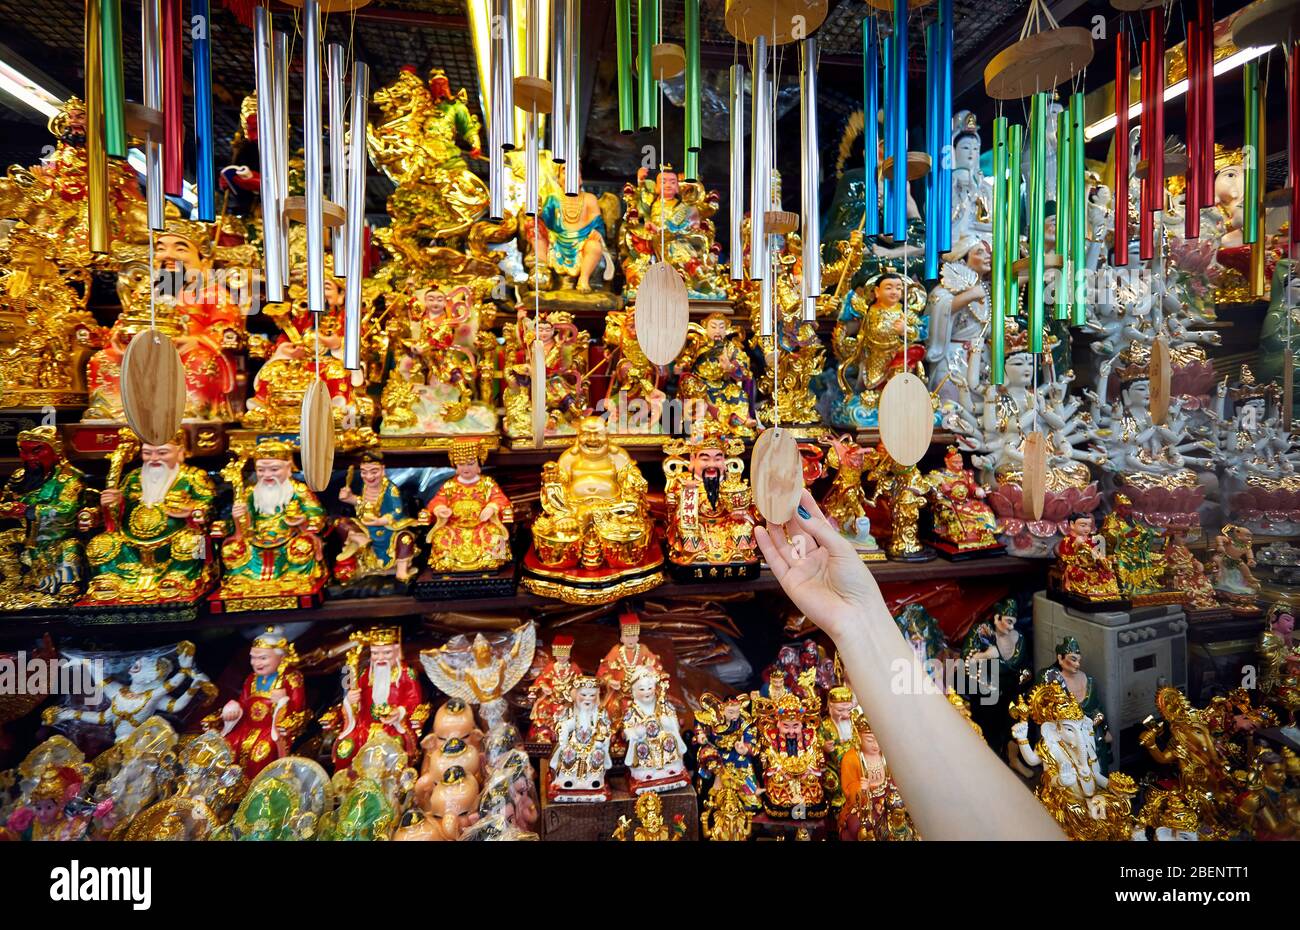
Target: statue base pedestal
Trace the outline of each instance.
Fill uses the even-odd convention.
[[[110,603],[84,598],[76,603],[77,611],[67,616],[78,626],[92,626],[104,624],[138,624],[191,622],[197,620],[199,604],[208,593],[206,589],[185,600],[175,600],[150,604],[136,603]]]
[[[1060,575],[1055,565],[1048,573],[1046,596],[1052,600],[1083,612],[1094,613],[1125,611],[1131,606],[1129,601],[1119,597],[1107,600],[1090,599],[1064,590],[1061,586]]]
[[[828,826],[826,816],[800,820],[774,818],[766,813],[755,815],[752,822],[753,836],[762,839],[776,839],[792,841],[798,839],[799,831],[806,830],[810,841],[820,841],[827,838]]]
[[[928,545],[924,545],[916,552],[900,555],[887,554],[888,561],[908,563],[922,563],[932,561],[936,558],[936,553],[934,549]]]
[[[64,425],[63,433],[69,449],[81,455],[94,456],[107,456],[117,447],[119,440],[119,430],[127,426],[126,422],[90,421]],[[182,421],[182,427],[187,435],[189,457],[215,455],[224,452],[226,445],[225,433],[226,424],[219,421]]]
[[[401,582],[393,575],[373,575],[354,579],[347,585],[332,582],[326,586],[325,592],[331,600],[337,599],[341,600],[404,595],[410,593],[412,581]]]
[[[676,583],[693,584],[723,581],[746,581],[756,579],[760,572],[760,564],[757,560],[750,562],[715,563],[698,563],[680,564],[669,560],[666,564],[669,574]]]
[[[1005,553],[1005,546],[999,543],[983,547],[973,547],[963,548],[945,540],[935,537],[930,537],[926,541],[949,561],[957,562],[990,557],[1000,556]]]
[[[388,433],[380,432],[378,441],[380,449],[384,451],[407,451],[411,450],[432,451],[447,451],[455,441],[467,439],[477,440],[486,451],[496,451],[500,446],[500,437],[499,433],[426,434],[412,433],[408,434]]]
[[[631,793],[635,796],[651,792],[664,793],[689,786],[690,782],[689,774],[683,771],[677,774],[653,778],[639,778],[629,772],[628,781]]]
[[[578,567],[563,569],[555,569],[544,567],[531,547],[523,561],[522,586],[531,593],[560,600],[566,603],[590,606],[611,603],[625,597],[641,594],[663,583],[664,579],[662,550],[657,537],[651,541],[641,564],[627,568],[602,567],[593,569]]]
[[[594,842],[608,841],[619,826],[620,818],[626,818],[632,825],[628,832],[631,841],[631,832],[638,824],[635,813],[636,798],[629,788],[628,775],[617,768],[608,773],[605,789],[609,798],[592,802],[570,801],[561,802],[550,799],[547,791],[541,792],[541,821],[538,828],[544,841],[571,841]],[[698,800],[694,786],[688,785],[661,793],[664,823],[670,828],[679,816],[686,829],[682,841],[699,840],[699,813]],[[540,784],[549,784],[549,768],[547,759],[540,762]]]
[[[426,601],[449,599],[485,597],[509,597],[515,594],[517,581],[514,562],[508,562],[497,571],[439,573],[427,568],[420,574],[413,587],[415,600]]]
[[[208,608],[211,614],[228,614],[258,611],[312,609],[321,606],[326,581],[322,578],[311,591],[305,593],[253,595],[228,593],[220,589],[210,596]]]
[[[1234,616],[1232,611],[1228,608],[1220,606],[1213,608],[1198,609],[1183,607],[1190,623],[1197,624],[1210,623],[1228,619]]]

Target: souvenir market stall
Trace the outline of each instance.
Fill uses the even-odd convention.
[[[0,197],[0,839],[861,841],[923,839],[832,640],[794,605],[764,558],[758,528],[793,520],[805,488],[875,580],[923,675],[896,691],[937,689],[1073,840],[1300,838],[1300,548],[1300,446],[1292,432],[1300,353],[1300,278],[1293,274],[1300,195],[1300,2],[969,3],[962,0],[142,0],[0,4],[5,175]]]

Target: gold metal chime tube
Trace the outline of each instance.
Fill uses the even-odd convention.
[[[743,233],[745,162],[745,146],[744,97],[745,67],[739,63],[730,67],[730,193],[729,234],[730,278],[739,282],[745,278],[743,258]]]
[[[569,84],[567,99],[569,109],[566,124],[567,135],[566,152],[565,194],[569,196],[578,196],[581,192],[580,152],[581,144],[579,136],[581,101],[579,95],[579,87],[581,52],[581,25],[582,9],[581,0],[564,0],[566,6],[567,46],[568,57],[565,75]]]
[[[803,256],[803,320],[815,323],[817,311],[817,298],[822,294],[819,194],[820,168],[817,123],[817,88],[816,73],[818,56],[816,38],[807,38],[802,41],[803,52],[801,66],[801,191],[802,213],[801,221]]]
[[[325,311],[324,283],[324,161],[322,105],[321,34],[319,0],[304,0],[304,93],[303,132],[307,241],[307,282],[308,308],[314,315]]]
[[[142,48],[143,102],[145,107],[156,112],[162,112],[162,75],[159,0],[145,0],[142,4]],[[164,197],[162,185],[162,154],[160,140],[155,138],[152,129],[146,136],[145,145],[147,213],[150,228],[160,232],[164,227]]]
[[[348,180],[344,114],[346,106],[346,50],[341,43],[330,43],[327,47],[327,70],[330,154],[330,200],[337,205],[346,206],[348,202]],[[342,228],[334,230],[331,236],[331,246],[335,277],[346,277],[348,269],[347,252],[347,239]]]
[[[279,177],[275,151],[276,108],[273,75],[273,34],[271,13],[266,7],[258,6],[254,12],[254,59],[259,133],[260,185],[263,219],[264,253],[264,284],[268,303],[284,301],[283,273],[280,266],[281,252],[276,244],[283,236],[281,225],[280,196],[277,186]]]
[[[366,135],[369,83],[369,72],[366,63],[354,62],[351,95],[351,139],[348,151],[348,189],[346,231],[347,276],[349,283],[345,292],[344,363],[346,368],[354,370],[361,368],[361,303],[363,274],[367,151],[366,153]]]

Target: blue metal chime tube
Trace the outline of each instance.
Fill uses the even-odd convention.
[[[943,222],[941,189],[943,174],[941,167],[946,155],[943,126],[940,122],[943,100],[940,67],[941,41],[939,33],[939,25],[936,21],[927,27],[927,66],[926,151],[931,160],[931,169],[926,177],[925,222],[924,265],[923,276],[926,281],[938,279],[940,246],[938,231]]]
[[[892,198],[889,229],[894,239],[902,243],[907,237],[907,168],[908,138],[907,124],[908,28],[909,0],[894,0],[894,34],[892,46],[893,57],[894,105],[892,114],[895,121],[894,134],[895,151],[892,175]]]
[[[879,187],[879,142],[879,42],[876,16],[868,15],[863,20],[863,49],[864,71],[863,105],[864,119],[864,201],[866,213],[863,230],[864,234],[870,236],[879,235],[880,228]]]
[[[210,0],[193,0],[191,19],[193,84],[195,122],[196,180],[198,199],[198,219],[203,222],[215,221],[216,188],[211,65]]]
[[[940,130],[945,139],[943,146],[950,146],[952,138],[954,29],[953,0],[939,0],[940,67],[942,76],[942,102],[940,108]],[[953,168],[951,151],[945,148],[945,157],[941,160],[939,170],[940,176],[937,185],[941,207],[939,217],[951,217],[952,172]],[[939,253],[946,253],[952,249],[952,225],[949,218],[939,223]]]

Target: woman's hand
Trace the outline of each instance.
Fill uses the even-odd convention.
[[[884,603],[876,583],[852,544],[833,527],[820,510],[809,492],[804,490],[795,517],[785,525],[755,527],[755,535],[766,562],[787,595],[802,612],[835,640],[853,626],[864,622],[874,606],[884,610]]]

